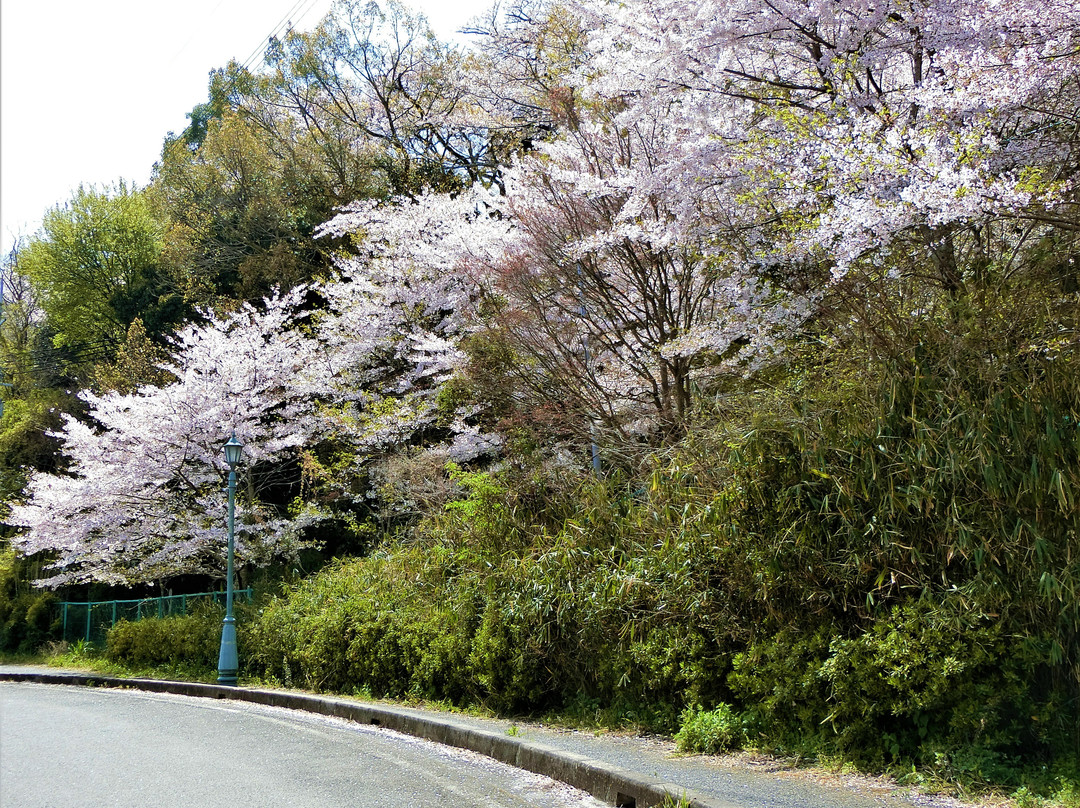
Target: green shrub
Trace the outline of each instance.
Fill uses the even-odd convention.
[[[201,613],[161,618],[149,618],[137,621],[120,620],[107,632],[105,656],[108,660],[132,667],[169,667],[184,666],[197,669],[216,669],[220,646],[222,614],[219,610],[208,609]]]
[[[1074,383],[1059,367],[999,367],[984,378],[960,379],[967,366],[986,371],[969,353],[936,358],[930,345],[891,368],[880,396],[867,383],[841,385],[786,416],[763,394],[761,412],[743,422],[693,430],[678,446],[652,457],[650,474],[633,482],[542,474],[517,457],[500,470],[452,473],[465,499],[424,518],[412,536],[370,558],[339,563],[269,602],[252,630],[259,638],[251,664],[270,677],[312,688],[481,702],[504,711],[569,710],[578,716],[617,716],[673,731],[682,713],[682,739],[689,745],[771,744],[797,751],[838,753],[871,766],[915,763],[973,781],[1012,783],[1024,768],[1069,755],[1077,723],[1076,517],[1073,501],[1080,434],[1067,412],[1080,411]],[[686,706],[727,705],[710,712]]]
[[[58,618],[57,600],[54,594],[47,592],[37,592],[18,595],[14,598],[0,603],[0,651],[8,651],[23,654],[33,653],[46,643],[60,636],[60,627]]]
[[[674,739],[679,751],[715,754],[741,747],[746,740],[746,732],[743,718],[728,704],[720,703],[715,708],[707,711],[700,707],[688,709],[682,715],[682,725]]]
[[[900,762],[933,768],[970,783],[1016,784],[1026,763],[1069,754],[1069,731],[1075,727],[1076,705],[1049,683],[1045,648],[1007,635],[1002,621],[962,611],[950,603],[921,601],[893,608],[863,630],[847,638],[835,628],[824,627],[811,634],[796,629],[784,630],[735,656],[729,683],[733,693],[757,724],[766,742],[792,749],[831,752],[875,768]]]
[[[589,480],[579,489],[578,512],[552,536],[553,522],[517,507],[490,507],[501,523],[529,516],[516,527],[518,547],[496,545],[491,521],[464,519],[505,489],[487,476],[470,480],[470,506],[449,510],[437,520],[451,530],[445,541],[393,546],[370,558],[340,562],[267,602],[254,628],[252,666],[261,674],[314,689],[361,690],[380,695],[412,695],[456,701],[477,700],[505,711],[540,710],[594,702],[627,719],[674,731],[681,708],[691,701],[716,701],[724,692],[729,655],[724,634],[730,630],[716,612],[735,613],[723,591],[708,585],[717,545],[703,528],[714,529],[718,515],[707,507],[654,507],[625,496],[616,485]]]
[[[812,632],[793,628],[783,629],[773,636],[753,643],[748,649],[734,657],[728,682],[734,696],[755,718],[755,725],[764,738],[772,743],[798,750],[828,747],[831,739],[822,726],[830,711],[828,688],[821,675],[835,631],[833,626],[823,626]]]
[[[11,550],[2,550],[0,554],[0,652],[12,652],[18,654],[32,654],[49,641],[59,639],[61,632],[61,625],[56,596],[51,592],[33,588],[27,578],[26,561],[15,557]]]
[[[830,722],[842,747],[866,755],[872,750],[886,759],[932,763],[944,749],[964,757],[968,776],[1007,785],[1018,773],[1012,762],[1047,751],[1046,743],[1040,740],[1041,727],[1049,727],[1048,704],[1039,704],[1035,683],[1044,663],[1032,646],[1005,635],[1001,621],[962,612],[951,617],[950,605],[921,602],[896,608],[856,638],[834,638],[820,676],[830,686]]]
[[[422,554],[414,549],[402,551],[392,562],[384,557],[334,563],[318,575],[297,584],[263,606],[255,622],[245,630],[250,651],[246,663],[252,671],[288,684],[324,691],[349,692],[363,690],[379,696],[414,696],[459,701],[465,698],[469,639],[473,630],[473,605],[467,595],[450,602],[437,587],[446,570],[432,558],[432,565],[421,565]]]

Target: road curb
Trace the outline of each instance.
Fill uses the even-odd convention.
[[[0,681],[95,687],[123,688],[204,698],[237,700],[342,718],[362,724],[379,726],[446,745],[473,751],[528,771],[549,777],[587,792],[617,808],[643,808],[660,805],[668,796],[691,808],[736,808],[730,804],[673,784],[581,755],[458,722],[452,716],[440,717],[421,715],[403,708],[302,693],[161,680],[118,678],[91,674],[0,672]]]

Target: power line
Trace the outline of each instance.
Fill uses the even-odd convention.
[[[73,364],[98,362],[109,358],[114,346],[110,341],[102,340],[89,343],[83,343],[64,349],[67,355],[41,361],[34,361],[24,364],[13,358],[17,356],[31,358],[35,352],[32,348],[9,353],[7,361],[0,362],[0,373],[11,374],[27,371],[36,374],[58,372]]]
[[[297,23],[308,13],[318,0],[298,0],[279,22],[265,39],[266,43],[293,27],[293,17],[306,2],[307,7],[297,16]],[[265,52],[267,46],[261,43],[242,63],[243,69],[250,71]]]

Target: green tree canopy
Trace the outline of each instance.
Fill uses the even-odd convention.
[[[69,201],[46,212],[42,227],[20,255],[20,270],[31,280],[40,297],[40,304],[54,333],[54,343],[92,359],[111,357],[122,343],[130,323],[141,315],[150,333],[163,334],[184,315],[179,298],[163,278],[159,265],[162,246],[162,229],[154,217],[142,191],[121,181],[112,188],[101,189],[80,185]]]
[[[377,194],[413,195],[425,188],[454,192],[477,181],[490,182],[498,173],[483,128],[465,119],[471,107],[463,75],[464,55],[436,38],[425,17],[396,0],[381,3],[343,0],[309,33],[292,30],[271,41],[265,56],[266,69],[253,73],[234,62],[213,76],[213,97],[223,97],[269,136],[277,150],[288,152],[297,144],[316,159],[337,205]]]
[[[283,156],[272,148],[267,134],[228,109],[219,116],[205,117],[205,129],[196,142],[185,136],[167,139],[148,194],[164,225],[164,264],[178,286],[193,300],[204,304],[224,298],[250,299],[265,296],[274,287],[289,288],[326,270],[327,264],[310,237],[315,226],[330,216],[333,203],[318,168],[312,165],[299,146]],[[193,125],[200,116],[192,112]]]

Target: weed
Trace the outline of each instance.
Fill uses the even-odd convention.
[[[725,703],[721,703],[708,712],[699,707],[685,711],[682,718],[682,726],[674,738],[679,751],[715,754],[740,747],[746,740],[745,724],[743,718],[735,712],[731,706]]]

